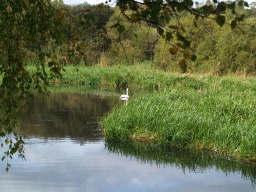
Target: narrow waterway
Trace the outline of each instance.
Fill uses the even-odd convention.
[[[255,191],[256,170],[254,166],[212,153],[184,151],[172,149],[152,149],[141,146],[134,146],[106,143],[99,124],[99,120],[110,112],[112,108],[124,104],[115,96],[108,94],[101,95],[88,94],[53,93],[49,96],[43,97],[36,96],[30,99],[24,106],[19,125],[24,128],[23,132],[28,136],[26,142],[25,161],[16,157],[8,161],[11,165],[9,172],[5,172],[6,160],[0,163],[0,181],[1,191],[24,191],[43,192],[47,191],[62,192],[78,192],[82,191],[95,192],[109,191],[114,192],[138,191],[143,192],[159,191],[192,192],[239,192],[243,191],[250,192]]]

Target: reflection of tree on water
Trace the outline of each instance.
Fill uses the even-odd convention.
[[[135,143],[137,144],[125,143],[117,143],[114,141],[110,141],[106,140],[106,148],[111,152],[116,153],[120,153],[121,155],[134,157],[140,161],[146,163],[155,164],[159,166],[174,166],[178,168],[183,170],[185,175],[186,171],[198,173],[199,172],[205,172],[211,168],[215,168],[216,170],[224,172],[226,175],[237,172],[241,175],[243,179],[251,181],[254,187],[256,183],[256,165],[243,162],[228,157],[224,157],[214,153],[205,151],[195,151],[175,148],[161,147],[157,147],[145,146],[145,144]]]
[[[24,149],[24,137],[19,136],[24,134],[29,137],[39,137],[44,138],[47,143],[49,139],[56,140],[64,138],[69,138],[73,141],[81,144],[82,145],[87,142],[98,141],[103,139],[102,135],[102,131],[98,123],[99,119],[107,114],[115,106],[122,103],[117,101],[116,97],[105,96],[93,94],[67,93],[51,93],[50,96],[36,95],[28,99],[20,109],[21,110],[21,114],[18,119],[18,126],[22,130],[16,130],[19,135],[8,134],[4,140],[1,137],[4,137],[0,131],[0,140],[1,147],[6,151],[1,159],[6,161],[7,165],[6,168],[7,172],[11,166],[8,162],[9,158],[12,159],[12,157],[18,150],[18,156],[25,160]]]
[[[85,94],[81,94],[53,93],[49,96],[36,96],[32,99],[27,102],[24,108],[22,116],[20,117],[21,127],[24,127],[24,133],[29,136],[30,135],[47,138],[49,137],[54,138],[62,138],[69,137],[78,142],[82,144],[87,141],[95,141],[102,140],[102,131],[98,123],[99,119],[107,114],[113,107],[116,103],[116,98],[106,96],[106,97],[95,95]]]

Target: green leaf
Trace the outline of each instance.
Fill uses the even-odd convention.
[[[222,27],[224,24],[226,20],[225,16],[219,15],[216,17],[216,21],[218,25]]]
[[[249,6],[248,2],[244,1],[244,5],[245,7],[249,7]]]
[[[227,7],[232,10],[235,10],[236,2],[233,2],[229,4],[228,3]]]
[[[169,41],[173,38],[173,36],[171,32],[166,32],[166,40]]]
[[[194,3],[192,0],[183,0],[183,3],[188,7],[192,7]]]
[[[192,61],[195,62],[197,58],[197,56],[196,55],[192,55],[191,58]]]
[[[5,137],[6,134],[4,132],[0,132],[0,137]]]
[[[123,25],[118,24],[120,25],[117,27],[117,30],[120,34],[124,32],[125,30],[125,26]]]
[[[227,5],[225,2],[220,2],[217,6],[217,10],[221,12],[222,12],[226,11]]]
[[[191,41],[187,40],[188,39],[181,34],[182,33],[177,33],[177,37],[179,41],[183,42],[182,46],[181,46],[177,44],[179,46],[183,48],[189,48],[191,43],[189,42]]]
[[[163,37],[164,35],[164,30],[160,27],[157,28],[159,34]]]
[[[209,5],[205,5],[200,8],[204,15],[207,15],[212,12],[217,8],[211,4]]]
[[[233,29],[237,26],[236,20],[232,20],[230,25],[232,30]]]
[[[184,41],[183,47],[185,48],[189,48],[191,44],[191,42],[185,38],[184,37],[183,43]]]
[[[243,1],[238,1],[238,3],[237,3],[239,7],[243,7],[244,3]]]

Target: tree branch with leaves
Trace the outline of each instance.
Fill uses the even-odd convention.
[[[187,53],[191,46],[191,42],[187,35],[188,33],[183,27],[180,20],[184,12],[188,13],[194,16],[194,21],[193,23],[196,27],[198,18],[214,20],[221,28],[225,24],[230,26],[233,30],[237,26],[239,22],[243,21],[244,18],[241,14],[240,16],[236,14],[236,7],[249,7],[248,3],[242,0],[226,2],[222,1],[213,0],[213,2],[207,2],[201,6],[196,1],[190,0],[145,0],[141,1],[131,0],[119,0],[115,3],[120,9],[122,14],[131,22],[145,22],[151,26],[156,28],[159,34],[169,43],[173,46],[170,50],[170,54],[174,55],[178,53],[179,51],[183,52],[184,57],[179,63],[183,71],[186,72],[187,65],[185,61],[190,60],[195,61],[197,57],[192,53],[189,54]],[[118,22],[112,26],[118,28],[120,33],[124,32],[124,27]],[[234,17],[228,22],[225,16],[227,11],[231,11]],[[170,23],[170,21],[176,19],[176,23]]]
[[[7,164],[6,171],[9,171],[10,165],[7,158],[11,158],[16,152],[23,159],[25,159],[24,152],[24,142],[22,137],[16,134],[15,130],[17,126],[17,117],[19,110],[20,102],[35,91],[40,92],[46,92],[46,86],[50,78],[55,75],[59,76],[61,74],[62,66],[51,60],[51,56],[45,48],[47,44],[50,40],[54,39],[56,43],[61,43],[64,39],[59,32],[62,28],[60,20],[64,13],[52,7],[50,0],[22,0],[18,1],[12,0],[7,0],[0,3],[0,55],[1,59],[0,64],[1,83],[0,88],[0,129],[1,147],[5,149],[4,155],[1,160],[7,159]],[[37,71],[31,74],[26,68],[27,52],[28,50],[36,55],[37,59],[36,67]],[[50,69],[50,73],[46,72],[46,59],[49,60],[48,65]]]

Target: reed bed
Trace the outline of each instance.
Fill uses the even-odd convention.
[[[149,64],[141,63],[143,64],[139,64],[131,66],[124,66],[120,65],[109,67],[93,66],[89,67],[81,66],[67,66],[62,79],[53,81],[55,84],[56,82],[60,85],[69,86],[77,85],[88,86],[95,86],[110,87],[123,88],[128,86],[137,89],[145,89],[149,90],[160,89],[165,89],[169,87],[178,86],[182,82],[187,82],[187,86],[190,86],[196,88],[200,88],[204,84],[198,81],[194,78],[190,76],[186,75],[174,74],[167,73],[156,69],[152,69]],[[193,82],[190,80],[193,79]]]
[[[255,123],[256,115],[256,100],[255,79],[241,79],[229,77],[221,78],[204,77],[199,84],[202,85],[198,90],[196,81],[187,82],[191,85],[189,87],[186,82],[180,83],[179,88],[168,89],[139,97],[134,99],[131,98],[128,105],[115,109],[109,116],[102,120],[102,124],[104,128],[107,140],[115,140],[125,142],[143,142],[152,145],[178,146],[183,148],[202,149],[210,150],[250,161],[256,161],[256,127]]]

